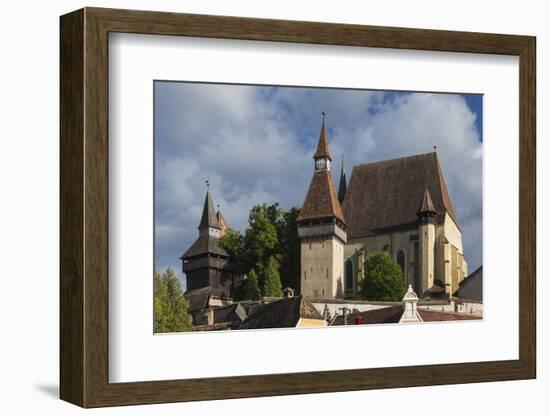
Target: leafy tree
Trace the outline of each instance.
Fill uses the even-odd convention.
[[[299,241],[297,237],[296,219],[299,211],[297,207],[285,212],[277,203],[270,205],[262,204],[253,207],[249,214],[248,228],[242,234],[234,230],[230,230],[220,240],[220,245],[232,255],[243,271],[254,269],[258,277],[258,287],[263,288],[265,284],[265,279],[268,261],[272,256],[279,266],[285,286],[293,287],[297,292],[299,291],[300,271]]]
[[[239,231],[229,228],[223,236],[219,240],[221,246],[233,257],[236,262],[244,267],[244,270],[248,270],[247,266],[248,264],[248,255],[247,251],[244,246],[245,242],[244,237]]]
[[[185,298],[179,281],[173,269],[168,267],[162,274],[155,272],[154,279],[154,333],[167,332],[179,332],[190,331],[192,324],[192,319],[188,312],[189,305]]]
[[[250,300],[260,300],[262,296],[260,290],[258,281],[258,277],[254,269],[251,269],[247,276],[246,285],[246,290],[245,299]]]
[[[282,289],[279,272],[279,265],[276,259],[272,255],[268,260],[265,271],[263,290],[263,297],[278,297],[282,296]]]
[[[288,211],[283,214],[283,221],[279,228],[280,251],[282,255],[280,270],[281,282],[283,287],[290,287],[294,289],[296,293],[300,293],[300,243],[297,232],[297,219],[299,212],[298,208],[293,207]]]
[[[279,260],[281,255],[279,251],[279,238],[276,225],[283,211],[276,204],[271,206],[264,204],[253,207],[249,215],[249,226],[246,230],[244,236],[244,243],[245,247],[248,251],[248,258],[251,267],[255,268],[260,277],[264,276],[269,258],[273,256]]]
[[[363,298],[368,300],[389,301],[400,301],[403,297],[406,289],[405,288],[402,271],[398,264],[385,252],[376,254],[368,255],[364,263],[364,278],[360,284],[360,292]]]

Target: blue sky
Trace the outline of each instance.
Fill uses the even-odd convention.
[[[242,230],[246,227],[249,210],[254,204],[279,202],[284,208],[301,205],[311,177],[313,166],[312,156],[318,138],[322,111],[326,111],[330,145],[335,163],[333,173],[337,184],[340,168],[340,155],[345,155],[345,169],[349,179],[353,165],[397,157],[430,152],[436,144],[438,155],[463,233],[464,250],[471,272],[482,263],[482,95],[391,92],[380,91],[190,83],[156,81],[155,89],[155,269],[162,270],[170,265],[185,282],[179,258],[198,236],[197,230],[206,191],[205,180],[209,179],[214,203],[219,205],[230,227]]]

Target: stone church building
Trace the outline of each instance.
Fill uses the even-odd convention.
[[[331,157],[324,117],[319,140],[314,156],[314,173],[298,218],[298,233],[301,243],[301,294],[311,298],[357,298],[359,282],[363,277],[363,264],[367,254],[387,252],[402,269],[406,286],[411,284],[415,291],[423,297],[434,297],[453,294],[467,274],[467,263],[463,255],[462,235],[436,152],[354,166],[348,185],[342,165],[338,194],[333,183],[331,171]]]

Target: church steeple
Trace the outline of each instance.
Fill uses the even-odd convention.
[[[315,170],[325,170],[330,171],[330,163],[332,159],[329,148],[325,124],[326,113],[323,110],[322,115],[322,124],[320,132],[320,135],[316,151],[313,157],[315,161]]]
[[[344,298],[344,274],[343,270],[344,258],[344,245],[347,240],[346,224],[330,170],[330,163],[332,159],[329,149],[325,121],[325,114],[323,111],[323,121],[316,151],[313,157],[315,161],[315,170],[303,204],[297,219],[298,231],[298,237],[300,241],[301,295],[313,298]]]
[[[207,191],[204,203],[203,210],[200,223],[198,227],[199,235],[206,234],[219,236],[220,232],[220,227],[210,192],[209,191],[209,184],[207,180]]]
[[[341,160],[341,166],[340,179],[338,193],[338,199],[341,205],[343,203],[347,189],[347,184],[346,175],[344,169],[344,155],[342,155]]]

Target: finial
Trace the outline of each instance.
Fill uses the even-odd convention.
[[[434,143],[433,145],[433,151],[436,152],[437,148],[437,147]]]
[[[326,112],[324,111],[322,111],[322,123],[324,127],[325,124]]]
[[[221,205],[217,204],[217,210],[220,211],[220,206]]]
[[[207,190],[209,190],[210,182],[209,184],[209,179],[206,179],[205,184],[206,182]]]

